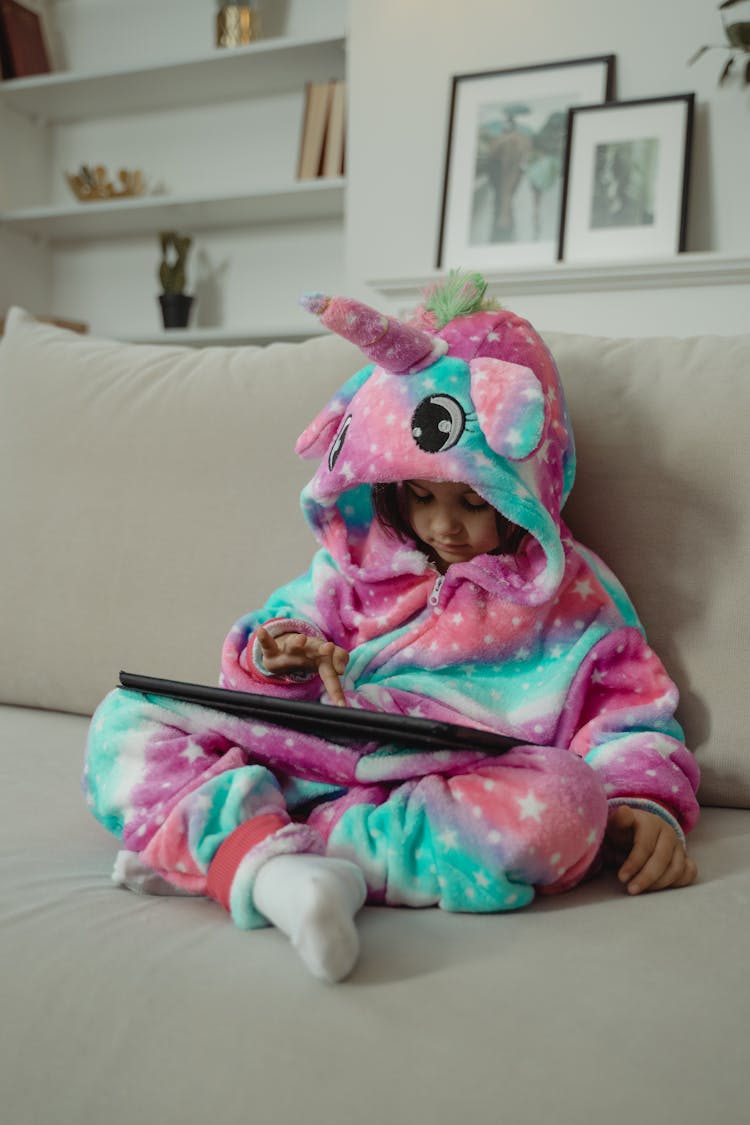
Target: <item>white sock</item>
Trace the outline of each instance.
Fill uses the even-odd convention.
[[[272,858],[263,865],[257,875],[253,892],[255,906],[274,925],[287,935],[309,969],[318,978],[332,983],[346,977],[354,967],[359,953],[359,941],[353,918],[366,899],[366,887],[362,871],[353,863],[344,859],[307,854],[284,854]]]

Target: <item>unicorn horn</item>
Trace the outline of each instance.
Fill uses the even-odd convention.
[[[318,317],[327,328],[357,345],[364,354],[388,372],[395,374],[405,374],[415,372],[429,365],[447,350],[446,342],[418,328],[406,324],[393,317],[389,317],[354,299],[343,297],[329,297],[316,292],[299,298],[301,306]]]

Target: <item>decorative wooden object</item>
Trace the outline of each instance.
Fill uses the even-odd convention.
[[[119,170],[118,175],[119,186],[110,180],[106,167],[82,165],[76,175],[65,173],[66,179],[76,198],[83,202],[108,200],[139,196],[145,193],[146,185],[143,173],[139,170],[130,171],[125,169]]]

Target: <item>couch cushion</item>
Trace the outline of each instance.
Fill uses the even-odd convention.
[[[215,682],[221,641],[232,620],[263,601],[271,589],[305,567],[314,543],[299,514],[298,493],[312,468],[292,455],[293,441],[325,400],[362,362],[359,351],[336,337],[260,349],[147,347],[80,337],[13,311],[0,350],[0,634],[0,701],[88,712],[115,681],[119,667]],[[653,643],[682,690],[680,716],[703,769],[702,802],[750,806],[750,755],[745,748],[750,587],[750,462],[743,448],[750,408],[750,337],[640,340],[611,340],[550,333],[567,390],[579,448],[579,476],[566,512],[574,531],[614,567],[635,600]]]
[[[328,397],[363,360],[357,348],[334,337],[266,347],[206,348],[131,345],[87,337],[44,324],[15,308],[0,347],[0,531],[3,541],[0,569],[0,701],[87,713],[114,684],[121,667],[216,683],[221,643],[233,620],[263,601],[275,586],[303,570],[315,544],[299,512],[299,493],[312,468],[294,457],[293,442]]]
[[[748,656],[750,652],[750,459],[747,455],[748,422],[750,418],[750,336],[685,338],[609,339],[550,333],[546,337],[560,367],[576,435],[579,473],[565,513],[573,532],[610,563],[635,602],[651,642],[681,689],[679,717],[702,768],[701,802],[750,807]]]

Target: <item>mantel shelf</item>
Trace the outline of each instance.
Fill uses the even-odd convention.
[[[26,116],[47,123],[58,123],[83,119],[102,118],[161,109],[171,109],[261,95],[265,97],[299,88],[301,72],[307,81],[324,80],[341,71],[345,42],[341,37],[296,38],[279,37],[236,48],[217,48],[196,57],[166,61],[160,64],[99,72],[61,71],[29,78],[0,81],[0,105]]]
[[[483,271],[491,295],[500,298],[504,296],[539,295],[572,292],[632,290],[694,286],[750,285],[750,256],[735,257],[711,252],[681,254],[669,260],[657,260],[575,264],[560,262],[541,268],[520,268],[498,272]],[[418,277],[406,277],[371,280],[368,285],[392,299],[413,302],[423,290],[446,276],[442,271]]]
[[[149,234],[161,229],[182,227],[195,230],[333,218],[340,218],[344,209],[344,178],[332,178],[294,182],[274,188],[247,193],[216,196],[144,196],[123,200],[71,204],[59,207],[43,207],[0,213],[0,228],[55,243],[96,240]]]

